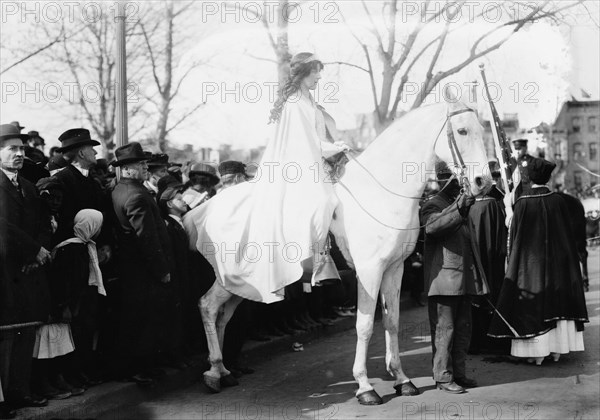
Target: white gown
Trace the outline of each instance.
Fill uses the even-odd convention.
[[[269,303],[282,300],[284,287],[300,279],[303,273],[302,261],[311,261],[315,250],[320,250],[326,239],[337,200],[333,187],[326,177],[323,167],[323,157],[329,157],[341,151],[339,147],[326,141],[324,117],[311,99],[299,98],[285,104],[273,138],[267,146],[254,179],[227,189],[188,213],[183,221],[191,240],[214,268],[217,279],[225,289],[237,295],[251,300]]]

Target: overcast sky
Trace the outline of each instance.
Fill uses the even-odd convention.
[[[198,19],[187,30],[194,44],[185,54],[180,68],[198,58],[211,57],[209,64],[194,72],[182,88],[184,95],[173,109],[173,115],[178,115],[204,99],[208,104],[170,134],[174,143],[191,143],[196,146],[217,147],[222,143],[230,144],[235,148],[255,147],[266,143],[272,130],[267,124],[276,78],[276,64],[259,58],[273,59],[273,53],[261,23],[254,22],[249,15],[225,14],[221,2],[205,2]],[[478,65],[484,62],[488,81],[500,85],[497,107],[500,113],[519,113],[522,128],[533,126],[542,121],[552,122],[562,102],[572,92],[579,95],[582,88],[597,100],[600,94],[600,32],[595,25],[553,26],[546,23],[536,23],[519,32],[497,51],[477,61],[446,81],[465,87],[463,94],[467,95],[467,83],[480,79]],[[344,14],[352,27],[369,43],[375,42],[365,29],[368,24],[358,2],[307,2],[288,31],[291,52],[315,51],[323,61],[350,61],[364,66],[364,59],[360,48],[338,16],[338,7]],[[38,130],[50,145],[57,144],[57,136],[66,129],[86,124],[79,112],[64,103],[35,102],[29,94],[23,101],[20,95],[7,95],[6,86],[16,83],[29,87],[59,80],[39,80],[32,77],[28,65],[21,65],[0,76],[3,91],[0,113],[3,124],[16,119],[29,130]],[[316,97],[334,117],[341,128],[354,128],[357,114],[373,112],[373,103],[367,73],[346,66],[330,65],[325,69]],[[447,68],[466,54],[473,40],[487,28],[473,24],[454,36],[440,58],[439,69]],[[19,34],[31,21],[22,22],[22,14],[6,15],[6,2],[1,2],[4,14],[0,36],[3,42],[18,42]],[[398,31],[410,31],[412,23],[407,9],[407,18]],[[15,59],[2,54],[0,68],[4,68]],[[415,92],[400,103],[406,110],[415,98]]]

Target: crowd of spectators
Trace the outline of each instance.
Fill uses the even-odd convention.
[[[212,266],[197,252],[192,251],[180,220],[188,210],[210,199],[222,189],[251,179],[243,162],[227,161],[217,167],[203,162],[171,162],[168,155],[147,153],[135,141],[117,151],[114,162],[96,158],[98,142],[84,129],[68,129],[59,138],[61,145],[44,154],[45,142],[38,132],[21,133],[22,128],[17,122],[0,126],[0,314],[0,418],[13,418],[19,408],[45,406],[49,401],[83,395],[89,387],[111,380],[134,381],[143,386],[151,385],[165,375],[164,367],[183,369],[195,363],[205,363],[207,346],[197,301],[211,286],[215,278]],[[252,373],[253,369],[242,364],[239,355],[247,340],[266,341],[331,324],[335,318],[354,316],[356,304],[356,283],[354,275],[333,243],[332,254],[343,279],[329,282],[305,294],[301,281],[287,288],[285,301],[270,305],[247,301],[242,303],[227,328],[225,361],[235,376]],[[120,170],[120,182],[116,178],[117,166]]]

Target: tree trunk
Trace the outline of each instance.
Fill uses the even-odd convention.
[[[291,58],[291,55],[289,51],[288,38],[288,22],[290,10],[288,0],[282,0],[278,2],[277,13],[277,22],[276,53],[278,72],[278,81],[280,86],[286,81],[289,75],[289,66]]]

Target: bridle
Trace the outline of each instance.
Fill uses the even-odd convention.
[[[460,167],[460,176],[457,178],[461,187],[461,191],[471,196],[471,190],[469,181],[466,175],[467,169],[455,139],[451,121],[451,117],[467,112],[476,112],[472,109],[467,107],[456,111],[450,112],[446,115],[444,122],[437,135],[433,145],[434,150],[445,125],[447,128],[447,137],[448,143],[454,162],[454,167]],[[425,226],[420,226],[417,228],[400,228],[389,225],[379,220],[366,209],[362,205],[359,201],[345,185],[340,179],[338,182],[341,187],[345,189],[363,211],[369,215],[373,219],[384,226],[391,229],[404,231],[413,230],[419,230]],[[424,197],[414,197],[402,195],[391,190],[384,185],[363,165],[353,156],[347,153],[347,156],[355,162],[382,188],[387,192],[395,196],[410,199],[420,200]],[[438,193],[442,191],[450,184],[453,179],[457,177],[454,171],[452,175]]]
[[[476,112],[472,109],[467,107],[447,114],[446,120],[448,145],[452,155],[455,167],[460,167],[460,177],[459,182],[461,186],[461,192],[472,196],[470,183],[468,178],[466,175],[468,171],[456,142],[452,126],[451,117],[457,115],[467,112]],[[434,144],[434,150],[435,148],[435,142]]]

